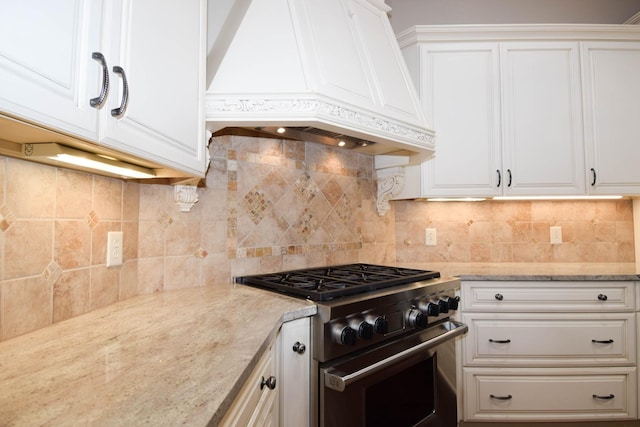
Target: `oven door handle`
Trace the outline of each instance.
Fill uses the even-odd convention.
[[[389,357],[369,365],[352,373],[346,373],[332,367],[323,370],[324,379],[324,383],[326,387],[340,392],[344,391],[346,387],[353,383],[387,368],[391,365],[414,356],[416,354],[435,347],[459,335],[466,333],[468,330],[468,325],[450,320],[446,323],[454,327],[435,337],[417,345],[397,353]]]

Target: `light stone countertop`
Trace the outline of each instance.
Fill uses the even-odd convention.
[[[428,262],[424,263],[401,263],[397,264],[407,267],[438,271],[444,276],[455,276],[464,281],[479,280],[512,281],[550,281],[573,280],[607,280],[640,281],[640,264],[634,263],[510,263],[485,263]]]
[[[240,285],[221,285],[172,291],[135,297],[109,306],[0,343],[0,426],[67,425],[100,425],[206,426],[212,419],[219,420],[234,399],[255,363],[274,338],[282,322],[316,314],[314,303]]]

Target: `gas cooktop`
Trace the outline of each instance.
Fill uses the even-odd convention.
[[[407,284],[441,277],[439,272],[387,266],[359,263],[352,264],[304,269],[257,275],[238,277],[234,280],[238,283],[276,291],[316,301],[326,301],[339,297],[363,293],[385,288]]]

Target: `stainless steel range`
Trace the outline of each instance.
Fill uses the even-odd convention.
[[[457,423],[454,337],[467,332],[467,326],[451,318],[458,308],[460,283],[458,279],[441,277],[439,272],[359,263],[236,278],[239,283],[268,289],[315,301],[319,312],[312,321],[312,350],[318,376],[313,381],[317,386],[318,425],[336,427],[407,426],[454,427]]]

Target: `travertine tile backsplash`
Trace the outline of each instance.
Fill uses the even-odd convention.
[[[425,203],[395,202],[396,226],[396,253],[398,261],[485,262],[635,262],[632,200],[583,201],[455,202],[429,202]],[[561,226],[563,243],[559,245],[550,245],[550,226]],[[425,228],[436,228],[437,246],[424,246]]]
[[[0,333],[0,339],[6,339],[138,294],[225,282],[237,275],[328,264],[363,261],[386,263],[395,261],[393,215],[379,218],[375,210],[375,186],[372,157],[309,143],[239,137],[221,137],[213,140],[210,147],[213,160],[206,179],[206,187],[199,189],[199,201],[190,213],[180,213],[173,200],[173,187],[132,183],[0,157]],[[105,251],[107,231],[124,231],[124,266],[107,268]]]
[[[200,200],[189,213],[180,212],[173,201],[173,186],[132,183],[0,157],[0,340],[7,339],[136,295],[185,287],[229,283],[235,275],[362,261],[376,263],[447,261],[634,261],[632,208],[629,200],[609,202],[527,202],[439,203],[393,202],[391,211],[379,218],[375,206],[376,189],[372,157],[311,143],[232,136],[214,138],[210,145],[212,164],[206,178],[206,186],[198,190]],[[105,251],[107,231],[124,231],[124,266],[107,268]],[[565,244],[553,248],[549,244],[549,225],[562,225]],[[424,227],[437,228],[438,247],[424,247]]]

